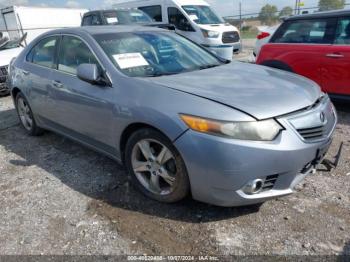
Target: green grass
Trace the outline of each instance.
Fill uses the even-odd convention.
[[[241,31],[241,38],[244,39],[255,39],[258,33],[255,31]]]

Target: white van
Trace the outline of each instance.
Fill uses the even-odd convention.
[[[150,16],[156,22],[173,24],[176,28],[177,33],[191,40],[208,48],[221,57],[228,60],[232,60],[232,54],[240,52],[241,48],[240,34],[237,28],[229,24],[224,22],[222,18],[213,11],[208,3],[202,0],[133,0],[135,1],[119,2],[113,6],[116,8],[138,8]]]

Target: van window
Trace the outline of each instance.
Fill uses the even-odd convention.
[[[168,17],[169,23],[174,25],[176,28],[177,29],[183,31],[195,31],[186,17],[182,14],[180,10],[174,7],[169,7],[168,10]]]
[[[89,48],[83,41],[78,38],[70,36],[63,36],[61,43],[59,58],[58,65],[58,70],[72,74],[76,75],[77,71],[77,67],[81,64],[86,63],[100,65],[94,55]]]
[[[141,7],[137,8],[149,15],[154,21],[158,22],[162,22],[162,14],[161,7],[160,5],[157,5],[153,6],[149,6]]]
[[[339,19],[337,27],[336,37],[335,42],[335,44],[342,45],[350,45],[350,17],[348,18]]]
[[[42,40],[33,48],[27,57],[27,61],[31,62],[35,64],[50,68],[54,68],[55,52],[56,48],[57,38],[56,36],[52,37],[49,37]]]
[[[317,44],[330,44],[333,42],[334,32],[334,19],[312,19],[310,20],[304,20],[288,21],[282,25],[272,39],[271,42],[276,43],[294,43]]]

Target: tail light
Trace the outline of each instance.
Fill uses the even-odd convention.
[[[257,39],[260,40],[270,36],[270,33],[265,32],[261,32],[261,33],[257,35]]]

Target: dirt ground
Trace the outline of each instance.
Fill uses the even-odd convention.
[[[188,199],[173,205],[160,204],[146,198],[129,185],[124,169],[116,163],[105,157],[56,134],[47,132],[42,137],[28,137],[20,126],[10,97],[0,98],[0,255],[21,254],[43,255],[64,254],[104,254],[195,255],[233,255],[264,254],[299,255],[350,254],[350,104],[336,104],[339,111],[339,123],[328,158],[335,155],[341,142],[345,143],[338,168],[330,172],[320,171],[314,175],[310,175],[298,188],[297,193],[284,198],[267,202],[261,206],[233,208],[222,208],[211,206]]]

